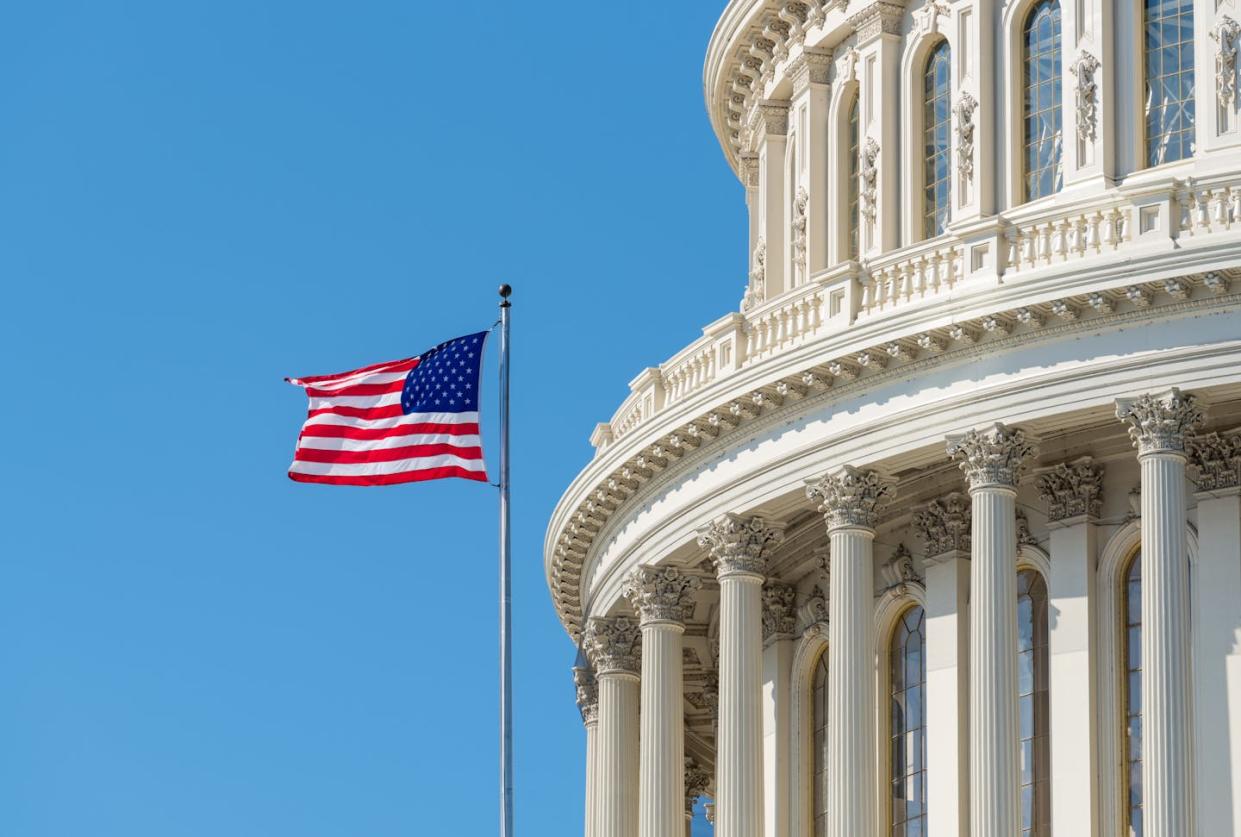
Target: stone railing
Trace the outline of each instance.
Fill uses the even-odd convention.
[[[1116,258],[1137,258],[1193,248],[1202,238],[1215,243],[1221,233],[1241,232],[1241,178],[1164,182],[1126,190],[1113,189],[1095,199],[1067,206],[1021,207],[995,219],[996,223],[981,233],[972,230],[969,238],[950,234],[893,251],[860,266],[851,264],[816,275],[811,281],[745,312],[729,314],[702,330],[704,335],[659,367],[647,369],[630,383],[630,394],[610,421],[598,427],[591,441],[599,452],[633,432],[664,410],[722,382],[738,371],[853,327],[870,326],[880,319],[946,300],[967,300],[975,291],[988,292],[1014,278],[1024,286],[1045,277],[1060,282],[1071,272],[1080,272],[1083,283],[1093,281],[1092,271],[1105,270]]]

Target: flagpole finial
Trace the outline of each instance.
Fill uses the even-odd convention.
[[[512,292],[512,287],[506,283],[499,286],[499,295],[503,298],[504,302],[501,305],[508,305],[508,299]]]

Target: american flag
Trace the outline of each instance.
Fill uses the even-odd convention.
[[[479,388],[483,350],[488,332],[479,332],[444,342],[419,356],[373,365],[337,374],[285,379],[304,389],[309,399],[309,414],[299,436],[289,475],[295,481],[347,485],[385,485],[449,477],[487,481],[479,430]]]

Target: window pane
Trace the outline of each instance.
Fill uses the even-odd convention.
[[[850,258],[855,260],[859,258],[860,250],[860,213],[859,209],[860,187],[859,181],[860,171],[860,142],[859,97],[855,95],[848,117],[848,224],[849,250]]]
[[[1176,0],[1145,0],[1144,70],[1147,90],[1146,147],[1147,165],[1156,165],[1192,156],[1194,149],[1193,83],[1194,79],[1193,33],[1193,4]]]
[[[941,41],[932,50],[928,58],[924,78],[923,142],[924,146],[924,181],[923,234],[927,239],[944,233],[949,213],[950,141],[951,119],[950,51],[946,41]]]
[[[1048,601],[1046,584],[1041,574],[1034,570],[1023,570],[1018,573],[1018,632],[1029,650],[1018,655],[1018,705],[1019,711],[1022,820],[1027,834],[1040,835],[1044,833],[1037,824],[1050,819],[1049,776],[1049,699],[1047,675],[1048,637]]]
[[[1026,200],[1035,200],[1059,190],[1062,179],[1061,126],[1061,102],[1062,92],[1060,36],[1061,18],[1058,0],[1042,0],[1031,9],[1026,19],[1023,35],[1024,91],[1025,158],[1026,164]]]
[[[1124,622],[1128,629],[1122,634],[1123,647],[1121,657],[1125,662],[1126,669],[1124,703],[1125,721],[1125,759],[1127,776],[1127,812],[1129,825],[1128,834],[1132,837],[1142,837],[1142,789],[1141,778],[1142,740],[1141,708],[1142,692],[1140,647],[1141,643],[1141,552],[1131,558],[1126,574],[1125,594],[1122,606]],[[1148,0],[1148,7],[1154,0]]]
[[[815,668],[812,703],[814,709],[813,722],[814,727],[813,740],[814,788],[813,795],[814,837],[826,837],[827,765],[827,670],[828,656],[825,649],[820,655]]]
[[[890,657],[889,698],[891,723],[889,747],[892,795],[891,802],[891,836],[924,835],[926,830],[926,801],[925,797],[926,763],[925,721],[923,712],[925,680],[925,617],[921,608],[916,606],[907,611],[898,622],[892,636],[889,652]]]

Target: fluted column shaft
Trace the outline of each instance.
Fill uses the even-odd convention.
[[[827,769],[831,779],[828,784],[828,837],[850,837],[875,834],[875,735],[873,605],[873,530],[862,528],[842,528],[831,531],[829,611],[831,615],[829,630]]]
[[[595,837],[595,798],[597,793],[598,779],[596,762],[598,755],[597,737],[598,723],[596,719],[585,723],[586,743],[585,807],[584,828],[585,837]]]
[[[1142,665],[1143,695],[1143,755],[1142,768],[1144,820],[1148,837],[1170,837],[1177,834],[1189,834],[1192,803],[1189,721],[1189,651],[1188,564],[1186,538],[1185,455],[1153,453],[1140,456],[1141,479]]]
[[[762,777],[762,739],[761,706],[762,670],[761,575],[743,572],[731,572],[720,576],[720,676],[716,828],[717,837],[759,837],[762,833],[763,794]]]
[[[998,424],[949,439],[948,453],[959,460],[969,484],[971,500],[971,547],[969,627],[970,833],[975,837],[1003,837],[1020,834],[1020,730],[1018,721],[1016,556],[1016,488],[1020,474],[1036,448],[1022,431]]]
[[[598,714],[594,837],[638,837],[639,702],[640,634],[637,623],[626,617],[592,619],[587,626],[584,648],[595,671],[598,700]]]
[[[1186,438],[1203,418],[1195,397],[1173,389],[1168,392],[1117,401],[1117,416],[1130,424],[1130,435],[1138,448],[1141,477],[1142,669],[1142,780],[1144,837],[1177,837],[1193,833],[1194,788],[1192,784],[1189,655],[1189,576],[1186,527]]]
[[[658,837],[675,834],[683,821],[685,800],[684,779],[684,743],[682,657],[683,625],[666,621],[644,622],[642,628],[641,731],[639,781],[639,837]]]
[[[827,760],[827,837],[869,837],[876,834],[875,733],[873,605],[874,593],[873,541],[878,513],[893,494],[890,482],[878,473],[845,466],[808,487],[808,497],[819,501],[830,539]]]
[[[699,545],[708,546],[715,561],[720,590],[719,724],[717,736],[715,834],[719,837],[763,837],[762,737],[762,585],[767,562],[766,548],[782,538],[781,530],[756,517],[747,519],[731,514],[720,518],[698,534]]]
[[[598,733],[599,762],[596,837],[634,837],[638,834],[639,712],[640,700],[638,676],[630,672],[612,671],[599,674],[599,722]]]
[[[974,837],[1019,834],[1019,743],[1017,673],[1016,518],[1015,489],[988,487],[972,491],[972,538],[970,632],[970,722],[971,824]]]

